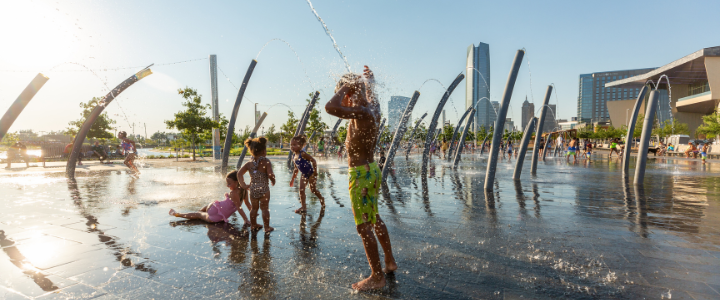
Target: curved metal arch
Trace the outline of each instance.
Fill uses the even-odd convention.
[[[440,115],[447,101],[454,90],[465,77],[461,72],[454,80],[444,93],[438,105],[429,125],[423,152],[422,171],[423,177],[427,172],[427,165],[429,158],[429,151],[430,145],[433,141],[433,136],[429,133],[434,133],[437,128],[437,122]]]
[[[39,72],[36,76],[21,93],[11,105],[0,120],[0,141],[2,140],[16,119],[31,100],[49,79],[49,78]]]

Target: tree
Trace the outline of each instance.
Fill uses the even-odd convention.
[[[283,134],[283,137],[287,137],[288,139],[293,137],[297,129],[298,124],[298,120],[295,117],[293,112],[289,110],[288,111],[288,119],[285,124],[281,125],[280,129]]]
[[[114,138],[114,135],[108,131],[113,129],[112,125],[116,123],[115,121],[111,119],[106,112],[99,115],[88,131],[87,138],[108,139]],[[77,134],[91,113],[103,98],[94,97],[86,103],[81,102],[79,105],[83,110],[81,113],[82,118],[75,121],[71,121],[68,123],[71,127],[66,130],[73,135]]]
[[[443,128],[443,129],[440,136],[439,135],[438,140],[442,141],[443,139],[449,143],[452,139],[454,132],[454,126],[449,124],[446,124]]]
[[[238,137],[238,138],[243,144],[246,139],[250,138],[251,133],[251,129],[250,129],[249,125],[246,125],[245,129],[243,131]]]
[[[166,120],[165,122],[168,129],[177,129],[183,133],[184,138],[192,144],[193,152],[193,162],[196,158],[196,145],[203,141],[202,135],[208,131],[210,131],[214,128],[219,128],[220,124],[216,122],[210,117],[206,116],[207,112],[210,108],[210,104],[202,105],[201,95],[198,95],[196,90],[188,87],[184,89],[178,89],[178,93],[186,100],[182,105],[187,109],[174,114],[175,120]]]
[[[19,136],[17,132],[16,133],[12,133],[8,132],[3,137],[1,144],[5,145],[10,146],[14,144],[19,141]]]
[[[316,139],[323,135],[325,130],[329,128],[327,124],[323,122],[320,116],[320,111],[314,107],[310,113],[310,116],[306,126],[306,132],[313,133],[311,132],[316,132]],[[307,102],[310,103],[314,93],[309,93],[310,99],[306,99]],[[318,97],[317,101],[319,102],[320,98]]]
[[[347,122],[346,124],[339,127],[337,131],[337,140],[338,144],[342,144],[345,142],[347,134]]]
[[[165,139],[167,139],[167,134],[166,132],[162,132],[158,131],[154,133],[153,133],[150,138],[153,140],[159,141]]]
[[[275,131],[275,126],[273,123],[269,128],[265,134],[265,136],[268,140],[270,143],[274,143],[278,142],[280,138],[280,134],[276,132]]]
[[[709,138],[715,138],[720,136],[720,116],[716,111],[712,114],[708,115],[702,117],[703,123],[696,131],[697,133],[704,134]]]
[[[685,134],[689,135],[689,129],[687,124],[678,122],[674,117],[672,120],[665,120],[661,126],[654,126],[651,134],[656,135],[662,138],[677,134]]]
[[[219,134],[220,144],[223,145],[226,138],[229,121],[221,112],[219,115]],[[201,139],[204,141],[212,141],[212,130],[206,131],[202,133]],[[237,136],[233,135],[232,139],[231,144],[236,144],[240,142]]]

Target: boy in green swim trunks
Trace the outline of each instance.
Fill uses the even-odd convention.
[[[379,104],[372,90],[374,78],[372,73],[366,65],[363,76],[351,73],[343,75],[336,87],[335,94],[326,104],[325,109],[330,115],[349,120],[347,130],[346,145],[348,157],[349,188],[356,228],[363,241],[365,251],[372,273],[368,278],[351,285],[354,290],[369,290],[385,287],[386,281],[384,273],[394,272],[397,268],[392,251],[389,235],[387,229],[378,212],[378,200],[381,183],[381,172],[377,164],[374,160],[374,151],[380,120],[380,111]],[[381,268],[378,246],[378,240],[385,254],[385,269]]]

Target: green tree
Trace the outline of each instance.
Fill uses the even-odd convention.
[[[298,124],[299,120],[295,118],[293,111],[288,110],[288,118],[285,124],[282,124],[280,128],[283,138],[288,140],[293,137],[297,129]],[[283,142],[282,139],[281,142]]]
[[[708,115],[702,117],[703,123],[696,131],[697,133],[704,134],[709,138],[715,138],[720,136],[720,116],[716,111],[712,114]]]
[[[176,129],[182,132],[184,139],[191,143],[193,152],[193,162],[196,158],[196,145],[203,141],[202,136],[208,131],[210,131],[214,128],[219,128],[220,124],[216,122],[210,117],[205,115],[210,108],[209,104],[203,105],[201,95],[198,95],[196,90],[188,87],[184,89],[179,89],[178,92],[186,101],[182,104],[186,109],[175,114],[175,120],[166,120],[165,123],[168,129]]]
[[[242,133],[239,134],[238,139],[242,142],[240,143],[244,143],[244,141],[250,137],[252,131],[251,130],[249,125],[246,125],[246,126],[242,132]]]
[[[106,112],[99,115],[88,131],[87,138],[108,139],[114,138],[114,135],[108,131],[113,129],[112,125],[116,123],[115,121],[111,119]],[[83,110],[81,113],[82,118],[75,121],[71,121],[67,124],[71,125],[66,130],[73,135],[77,134],[84,123],[94,109],[103,98],[94,97],[86,103],[81,102],[79,105]]]
[[[684,134],[689,135],[689,129],[687,124],[678,122],[674,117],[672,120],[665,120],[664,123],[659,126],[655,125],[652,132],[653,135],[656,135],[662,138],[668,137],[672,135],[679,134]]]
[[[306,132],[308,133],[317,132],[315,139],[316,141],[323,135],[325,130],[329,128],[327,124],[323,122],[320,116],[320,111],[315,108],[310,112],[310,116],[306,126]],[[309,104],[314,93],[309,93],[309,99],[305,99]],[[320,102],[320,98],[318,96],[318,102]],[[310,141],[313,142],[315,141]]]
[[[267,138],[269,142],[273,143],[277,143],[278,142],[280,138],[280,134],[277,132],[274,124],[272,124],[265,133],[265,137]]]
[[[12,133],[8,132],[3,137],[1,144],[5,145],[10,146],[14,144],[18,141],[19,141],[19,135],[16,131],[16,133]]]
[[[219,116],[219,132],[220,144],[223,145],[226,138],[229,124],[229,120],[221,113]],[[212,130],[206,131],[202,133],[201,139],[204,141],[212,141]],[[241,142],[238,138],[236,134],[232,136],[231,144],[237,144]]]
[[[449,124],[446,124],[443,128],[443,130],[440,137],[438,139],[441,143],[444,138],[448,143],[452,140],[452,139],[454,132],[454,126]]]

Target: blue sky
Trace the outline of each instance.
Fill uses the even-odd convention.
[[[237,91],[230,82],[239,85],[250,62],[268,41],[278,38],[288,42],[296,52],[302,63],[284,42],[272,41],[262,51],[241,108],[236,129],[253,123],[253,102],[269,114],[265,127],[286,121],[288,107],[298,113],[302,112],[307,94],[314,90],[321,91],[322,104],[330,97],[337,77],[344,72],[344,65],[304,0],[266,1],[57,1],[28,0],[0,2],[0,39],[4,45],[0,50],[0,108],[3,112],[38,72],[44,72],[50,79],[17,120],[11,130],[29,129],[48,131],[67,127],[67,122],[79,118],[78,102],[108,93],[104,81],[111,88],[144,66],[154,62],[153,74],[127,90],[106,110],[116,119],[121,130],[131,131],[130,126],[134,122],[136,133],[144,134],[143,123],[149,135],[158,130],[167,131],[163,122],[182,109],[176,90],[188,86],[198,89],[207,104],[210,100],[208,54],[218,54],[218,64],[230,81],[219,71],[220,112],[229,115]],[[558,103],[559,118],[576,117],[578,74],[595,72],[660,66],[705,47],[720,45],[719,35],[713,32],[720,1],[341,1],[316,0],[312,3],[332,32],[354,71],[359,72],[363,65],[369,65],[379,78],[381,100],[386,103],[391,95],[409,96],[428,79],[437,79],[446,86],[464,69],[466,50],[470,44],[481,42],[491,44],[491,99],[500,100],[515,51],[521,48],[528,50],[511,101],[509,116],[519,124],[521,105],[526,96],[538,106],[547,85],[554,83],[557,90],[550,103]],[[438,83],[431,81],[423,85],[414,116],[433,111],[444,90]],[[465,82],[455,90],[446,108],[447,116],[453,121],[464,110]],[[336,119],[323,112],[324,119],[331,125]],[[188,60],[194,61],[169,65],[162,64]],[[105,70],[120,67],[138,67],[118,70]],[[95,70],[96,76],[79,65]]]

